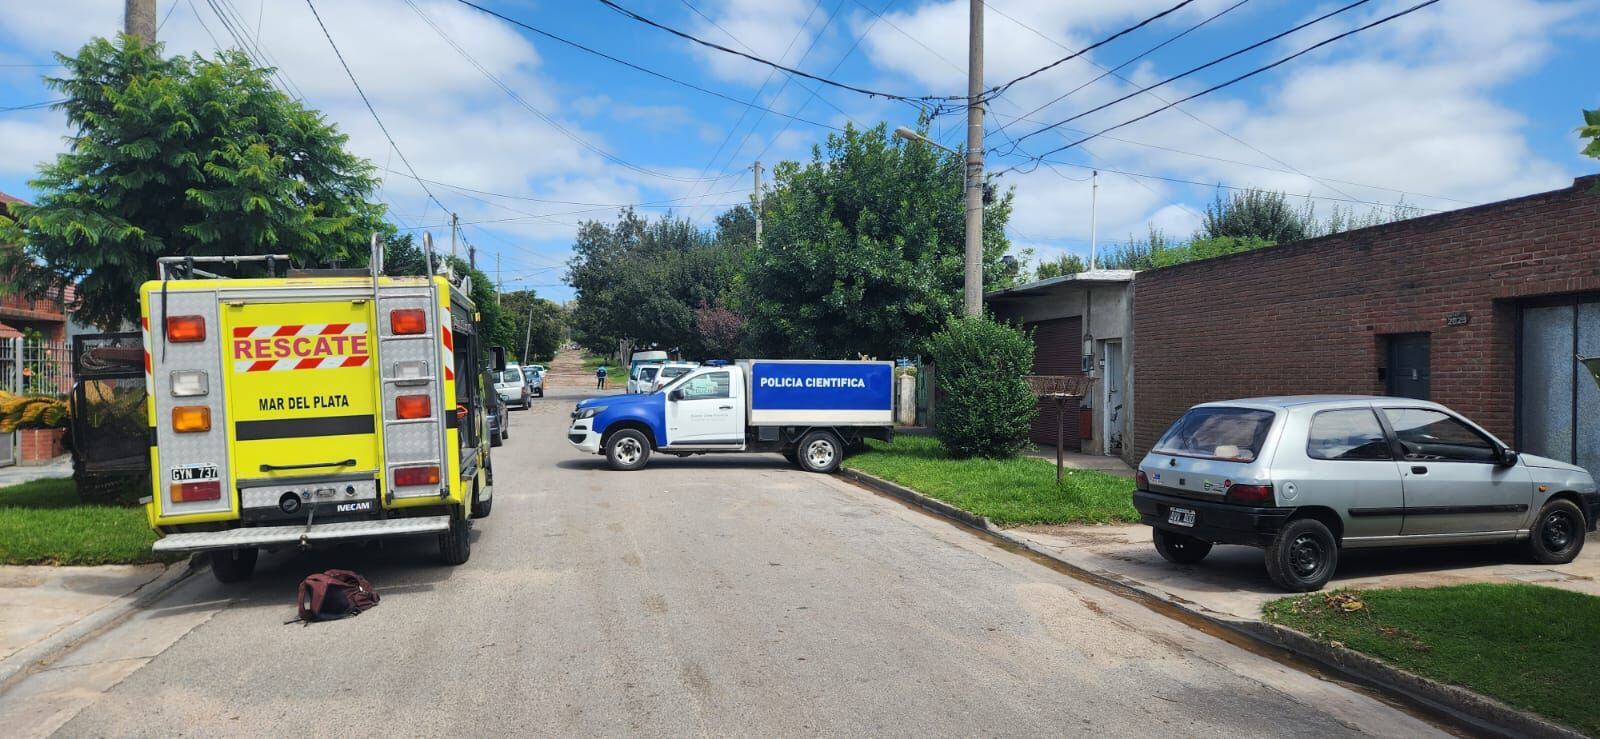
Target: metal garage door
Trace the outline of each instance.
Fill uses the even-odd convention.
[[[1593,472],[1600,471],[1600,389],[1577,362],[1576,356],[1600,356],[1600,293],[1525,304],[1521,312],[1517,416],[1518,446],[1521,451],[1577,464]]]
[[[1079,317],[1026,323],[1024,327],[1033,332],[1035,347],[1033,375],[1049,375],[1081,376],[1081,358],[1082,344],[1081,321]],[[1056,443],[1056,409],[1054,401],[1042,400],[1039,404],[1039,412],[1030,430],[1030,439],[1036,443],[1053,447]],[[1063,446],[1070,451],[1078,451],[1080,443],[1077,404],[1071,403],[1067,409]]]

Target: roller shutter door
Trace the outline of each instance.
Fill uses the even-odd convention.
[[[1081,317],[1072,317],[1024,324],[1032,332],[1035,343],[1033,375],[1050,375],[1081,376]],[[1054,447],[1056,443],[1056,403],[1052,400],[1041,400],[1038,405],[1039,411],[1030,430],[1030,439],[1039,444]],[[1069,403],[1064,422],[1064,447],[1069,451],[1079,451],[1080,443],[1077,403]]]

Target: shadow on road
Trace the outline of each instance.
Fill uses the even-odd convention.
[[[677,457],[658,452],[651,456],[646,469],[658,468],[665,469],[793,469],[793,465],[777,454],[751,453],[747,454],[719,453],[686,457]],[[599,455],[577,459],[564,459],[556,462],[555,466],[562,469],[579,470],[599,470],[610,471],[605,458]]]

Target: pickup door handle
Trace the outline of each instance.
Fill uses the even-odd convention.
[[[1427,474],[1428,470],[1427,466],[1412,466],[1410,471],[1414,474],[1420,475]]]
[[[726,405],[722,406],[719,406],[719,410],[730,410],[734,407],[730,405]]]

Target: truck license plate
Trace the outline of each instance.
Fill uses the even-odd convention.
[[[1193,509],[1175,508],[1169,508],[1168,523],[1175,525],[1187,527],[1194,527],[1196,519],[1196,513]]]
[[[190,482],[216,480],[220,479],[218,466],[213,464],[175,465],[171,470],[172,482]]]

